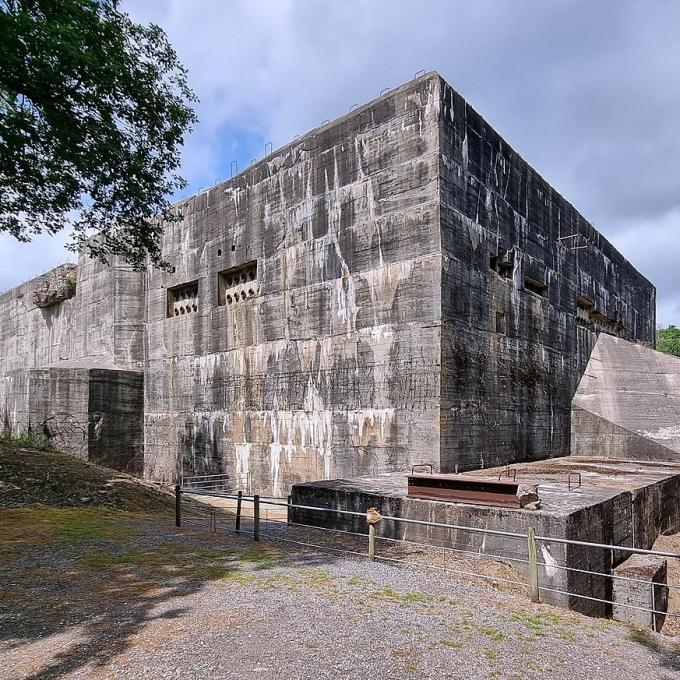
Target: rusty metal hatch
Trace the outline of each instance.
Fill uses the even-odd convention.
[[[517,494],[518,483],[510,481],[501,481],[485,478],[451,474],[428,474],[422,475],[412,474],[407,476],[408,482],[408,496],[425,499],[463,503],[519,508],[520,504]]]

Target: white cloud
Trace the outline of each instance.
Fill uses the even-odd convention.
[[[656,286],[658,291],[657,320],[658,325],[680,324],[680,273],[677,265],[680,260],[680,251],[678,244],[680,233],[680,206],[658,218],[634,220],[612,235],[612,242],[619,250],[633,260],[641,272]]]
[[[376,96],[381,88],[399,85],[421,69],[436,69],[547,179],[624,252],[659,288],[659,320],[679,322],[680,284],[673,276],[673,262],[680,260],[680,240],[668,233],[680,204],[680,81],[677,75],[680,47],[677,36],[680,2],[658,0],[651,12],[648,4],[629,0],[480,0],[476,2],[445,0],[345,0],[336,3],[313,0],[124,0],[123,6],[136,20],[157,22],[165,29],[190,73],[190,81],[200,97],[200,123],[186,145],[183,170],[193,189],[229,175],[230,162],[262,155],[265,141],[279,147],[297,135]]]
[[[680,84],[677,74],[680,50],[676,29],[680,15],[680,4],[661,0],[650,13],[648,5],[633,1],[543,0],[484,0],[474,3],[445,0],[424,2],[349,0],[337,4],[312,0],[245,0],[230,2],[159,0],[151,5],[141,0],[128,0],[127,5],[136,16],[159,17],[186,64],[201,101],[201,125],[188,144],[187,173],[194,183],[208,184],[218,174],[226,175],[231,158],[213,142],[224,124],[278,145],[376,95],[381,88],[401,84],[421,68],[439,70],[508,141],[609,238],[658,286],[659,322],[679,321],[680,283],[674,276],[674,261],[680,261],[680,240],[671,235],[680,200]]]

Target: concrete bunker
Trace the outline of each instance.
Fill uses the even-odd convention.
[[[373,507],[384,515],[424,521],[420,524],[386,521],[377,525],[378,534],[389,538],[451,548],[508,562],[527,579],[527,543],[503,533],[526,535],[530,526],[539,537],[538,574],[542,601],[596,616],[605,616],[661,630],[668,602],[665,558],[629,553],[625,548],[651,550],[659,536],[680,533],[680,440],[676,435],[680,397],[680,360],[601,333],[573,402],[572,443],[577,455],[464,473],[471,480],[489,479],[491,492],[500,479],[539,489],[540,507],[530,511],[508,501],[483,503],[484,489],[465,503],[421,498],[408,493],[406,474],[398,473],[297,484],[292,489],[293,505],[361,512]],[[292,509],[291,516],[295,523],[333,528],[360,533],[368,531],[363,518],[318,510]],[[597,546],[619,546],[613,550]]]
[[[571,401],[604,320],[616,320],[622,339],[654,343],[654,288],[581,214],[531,168],[456,91],[436,73],[427,73],[282,146],[236,175],[174,205],[175,219],[163,225],[162,255],[173,267],[135,272],[118,263],[106,268],[84,258],[62,278],[55,272],[0,295],[0,313],[5,320],[0,336],[0,406],[20,428],[29,421],[28,371],[52,366],[109,368],[143,373],[143,475],[170,484],[183,475],[228,474],[262,494],[285,494],[295,482],[406,470],[427,457],[443,473],[567,455],[570,450]],[[588,321],[573,303],[579,294],[593,303]]]
[[[449,548],[508,563],[528,582],[528,556],[526,539],[496,535],[492,532],[514,532],[525,537],[529,526],[543,539],[538,542],[539,582],[542,601],[594,616],[620,616],[626,609],[610,602],[631,600],[637,591],[613,579],[609,575],[625,574],[632,558],[628,552],[560,542],[560,540],[651,549],[659,535],[680,532],[680,508],[676,502],[680,489],[680,466],[642,465],[624,461],[613,462],[595,458],[568,457],[548,462],[529,463],[509,470],[516,470],[516,481],[528,485],[538,485],[541,505],[538,510],[422,499],[408,496],[405,474],[396,473],[351,479],[322,481],[294,485],[291,497],[292,504],[363,513],[368,508],[376,508],[381,514],[460,528],[383,521],[377,525],[378,536]],[[314,510],[292,509],[291,522],[361,533],[368,532],[364,518]],[[463,474],[495,480],[508,473],[508,467]],[[569,487],[569,476],[578,471],[583,483]],[[659,594],[654,604],[660,609],[667,604]],[[464,529],[490,530],[492,534],[468,532]],[[640,620],[643,613],[633,610],[633,619]],[[658,630],[663,621],[657,617]],[[658,584],[663,581],[655,574]]]
[[[676,503],[669,503],[680,445],[676,406],[662,397],[680,383],[661,384],[675,369],[642,352],[655,338],[655,288],[562,196],[531,168],[451,86],[435,73],[427,73],[286,144],[231,178],[175,205],[177,219],[165,224],[161,253],[172,269],[137,272],[116,261],[109,267],[81,257],[77,266],[56,270],[0,295],[0,410],[15,429],[37,422],[59,423],[64,449],[118,467],[136,460],[134,472],[170,484],[184,476],[226,473],[256,493],[285,495],[360,508],[381,503],[398,510],[493,526],[524,526],[530,518],[558,537],[590,532],[602,539],[646,545],[660,532],[676,528]],[[466,508],[402,497],[403,472],[427,459],[439,473],[511,467],[543,487],[545,503],[541,510]],[[563,585],[551,564],[588,564],[597,558],[564,544],[545,548],[544,578]],[[574,489],[556,483],[542,459],[552,459],[592,481]],[[633,379],[651,394],[645,414],[629,384]],[[602,455],[617,460],[613,479],[596,460]],[[122,446],[120,436],[127,421],[131,435]],[[596,594],[607,586],[595,581],[588,586]]]

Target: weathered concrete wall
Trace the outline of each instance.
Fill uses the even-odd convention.
[[[634,555],[613,571],[617,578],[613,580],[613,598],[615,602],[612,614],[612,618],[637,627],[645,628],[652,627],[656,633],[660,631],[665,621],[669,595],[667,585],[667,559],[644,555]]]
[[[47,437],[54,447],[71,453],[79,458],[136,474],[143,474],[143,375],[141,371],[96,368],[56,367],[26,370],[28,409],[32,430]]]
[[[492,507],[487,505],[425,500],[408,496],[407,476],[399,473],[296,484],[291,493],[293,505],[366,513],[367,508],[376,507],[383,515],[455,526],[451,528],[383,520],[377,526],[378,536],[452,548],[495,558],[508,563],[523,579],[527,577],[527,528],[533,527],[538,537],[539,581],[542,601],[598,616],[611,616],[611,603],[613,596],[611,570],[631,557],[629,552],[547,540],[557,539],[650,549],[660,534],[680,531],[680,508],[675,500],[680,492],[680,466],[659,463],[641,466],[637,463],[568,456],[549,461],[530,463],[514,468],[517,481],[524,486],[538,485],[541,507],[537,510]],[[362,533],[368,530],[365,518],[294,507],[290,512],[290,520],[296,523]],[[472,477],[496,479],[505,472],[505,467],[473,472]],[[467,528],[523,534],[520,538],[472,532]],[[580,475],[569,489],[568,478],[576,472]]]
[[[175,265],[175,274],[150,273],[147,316],[149,320],[146,437],[147,474],[165,479],[220,470],[234,474],[235,486],[280,494],[298,480],[400,469],[425,460],[444,470],[467,469],[569,453],[571,399],[599,329],[652,344],[654,337],[654,288],[542,179],[436,74],[430,74],[290,144],[239,176],[179,206],[183,221],[167,227],[163,252]],[[246,271],[254,277],[242,291]]]
[[[31,429],[47,436],[53,446],[85,460],[88,459],[89,372],[87,368],[53,368],[28,369],[27,374],[28,413]]]
[[[33,292],[41,289],[52,276],[52,271],[44,275],[15,288],[0,294],[0,376],[0,409],[13,427],[26,427],[28,420],[28,400],[26,375],[22,373],[25,369],[48,365],[63,359],[72,358],[74,350],[74,326],[75,318],[72,312],[76,304],[76,297],[64,300],[51,307],[38,308],[33,300]]]
[[[363,513],[370,507],[377,508],[382,515],[483,530],[525,533],[530,526],[534,528],[538,535],[567,537],[569,513],[559,514],[485,506],[450,503],[413,498],[406,495],[406,475],[387,474],[379,476],[295,484],[291,492],[291,504]],[[412,523],[404,523],[383,519],[376,526],[377,536],[392,539],[443,547],[476,555],[498,557],[512,568],[520,582],[528,583],[528,547],[526,537],[514,538]],[[357,533],[368,533],[368,526],[364,517],[293,508],[289,514],[290,521],[299,524],[324,527]],[[554,563],[566,565],[566,545],[555,544],[545,547],[539,569],[539,579],[542,586],[567,592],[572,589],[572,573],[544,566],[544,556]],[[545,591],[541,601],[567,606],[568,597]],[[599,606],[592,608],[585,600],[576,609],[588,613],[599,614]],[[383,549],[379,540],[378,554]]]
[[[134,470],[141,473],[141,467],[144,341],[144,275],[116,262],[110,267],[81,256],[78,266],[64,265],[0,295],[0,408],[3,426],[17,431],[30,428],[48,435],[53,444],[78,456],[129,469],[128,462],[135,459]],[[113,368],[132,369],[117,372]]]
[[[654,341],[654,288],[542,179],[436,74],[427,74],[281,148],[234,178],[175,206],[179,220],[166,225],[162,248],[174,271],[135,272],[81,258],[74,297],[68,286],[47,286],[49,274],[0,296],[0,312],[7,320],[0,332],[0,404],[17,427],[28,423],[30,383],[25,371],[34,368],[120,368],[145,371],[144,474],[171,482],[182,474],[229,472],[238,488],[282,495],[297,481],[408,469],[413,463],[430,462],[447,472],[569,453],[570,402],[599,330],[648,344]]]
[[[640,460],[680,461],[680,359],[616,338],[600,334],[572,403],[572,451],[576,454]]]
[[[54,447],[73,454],[80,458],[135,474],[143,474],[143,373],[139,371],[68,366],[60,368],[58,364],[50,368],[30,369],[24,372],[28,405],[27,416],[32,430],[47,437]]]
[[[139,371],[99,369],[89,369],[88,409],[88,459],[93,462],[141,476],[143,472],[144,454],[143,448],[144,440],[143,428],[144,380],[143,373]]]
[[[544,181],[452,88],[442,82],[441,135],[442,331],[442,396],[441,465],[443,470],[468,469],[569,454],[570,433],[570,403],[599,329],[639,342],[653,344],[655,335],[655,289],[560,195]]]
[[[177,475],[226,471],[234,476],[236,487],[283,495],[294,481],[402,468],[436,456],[439,446],[440,338],[439,327],[440,291],[438,78],[413,82],[287,146],[230,181],[179,205],[182,222],[167,226],[162,253],[175,267],[175,273],[149,272],[145,429],[146,475],[169,480]],[[236,273],[256,270],[237,303],[232,300],[242,284]]]

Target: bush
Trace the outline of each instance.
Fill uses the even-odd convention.
[[[657,350],[680,358],[680,329],[673,325],[669,325],[667,328],[661,328],[657,330]]]

